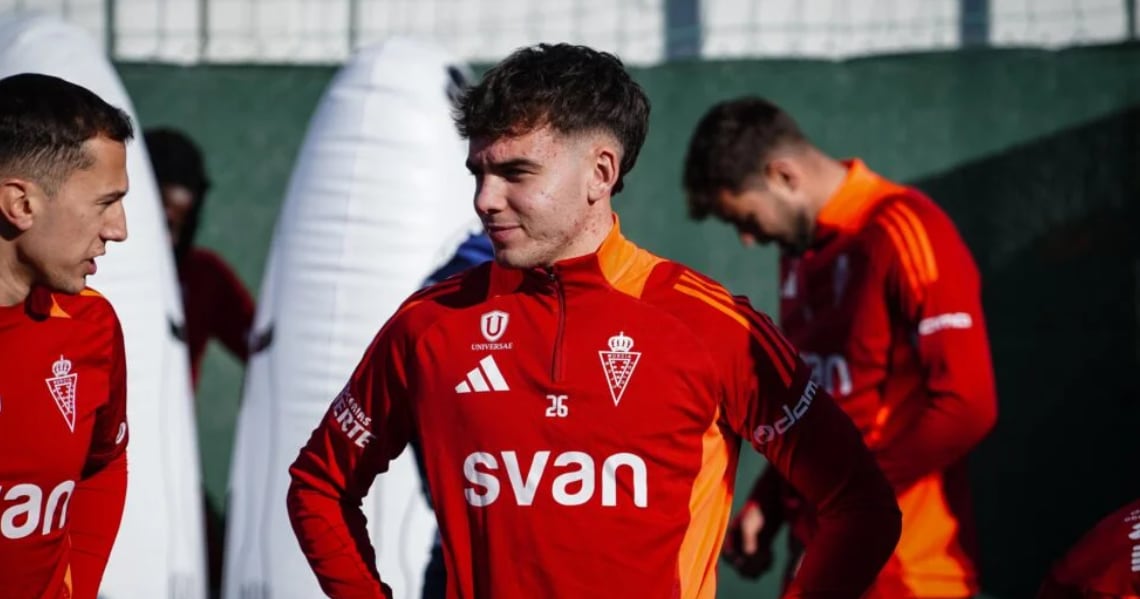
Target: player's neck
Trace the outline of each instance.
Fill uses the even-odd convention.
[[[809,178],[814,188],[810,194],[811,202],[809,209],[813,222],[826,205],[837,193],[843,185],[848,175],[848,169],[844,164],[820,152],[816,151],[812,159],[812,166],[813,176]]]
[[[613,213],[607,201],[605,206],[595,205],[588,216],[581,230],[574,238],[571,244],[567,245],[546,267],[551,266],[555,263],[592,254],[597,252],[615,225]]]
[[[19,304],[26,300],[31,290],[31,276],[27,269],[17,258],[17,253],[14,244],[9,242],[0,242],[0,307],[6,307]]]

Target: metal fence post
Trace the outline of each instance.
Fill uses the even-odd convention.
[[[665,25],[665,60],[670,60],[699,57],[701,49],[701,37],[700,0],[666,0]]]
[[[989,16],[990,11],[989,0],[960,0],[959,7],[959,22],[960,44],[962,48],[975,47],[982,47],[989,44]]]

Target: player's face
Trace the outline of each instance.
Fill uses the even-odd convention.
[[[122,199],[128,190],[125,144],[102,137],[97,137],[85,142],[84,149],[93,163],[88,167],[72,171],[63,182],[53,197],[49,197],[36,185],[29,196],[34,211],[32,224],[20,237],[20,250],[31,269],[37,284],[66,293],[77,293],[85,287],[87,276],[96,273],[95,259],[105,253],[107,241],[124,241],[127,235],[126,222]]]
[[[177,246],[186,220],[196,201],[194,194],[190,189],[182,185],[170,183],[161,185],[161,194],[167,228],[172,246]]]
[[[776,243],[786,250],[795,251],[806,245],[810,230],[796,208],[797,204],[783,194],[766,187],[749,187],[739,192],[726,189],[719,190],[714,212],[717,217],[735,227],[742,244],[748,245]]]
[[[577,136],[566,136],[546,126],[518,136],[487,139],[474,138],[470,141],[467,168],[475,175],[476,185],[474,204],[494,247],[496,261],[505,266],[519,268],[548,266],[559,260],[587,253],[597,248],[579,248],[583,233],[591,224],[587,216],[590,205],[588,188],[595,162],[588,140]]]

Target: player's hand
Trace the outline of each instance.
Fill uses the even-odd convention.
[[[749,500],[735,518],[730,522],[725,543],[722,550],[722,557],[745,578],[756,579],[771,567],[773,560],[770,540],[761,542],[765,524],[765,518],[759,505]]]

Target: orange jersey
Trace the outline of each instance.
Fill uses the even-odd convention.
[[[820,523],[792,595],[856,597],[869,585],[895,545],[899,516],[892,493],[847,416],[810,380],[810,372],[768,319],[706,277],[645,252],[623,238],[616,225],[597,253],[560,262],[548,269],[515,270],[488,263],[415,294],[381,331],[293,466],[288,502],[292,524],[325,592],[335,598],[384,596],[359,507],[362,496],[413,436],[418,437],[441,534],[449,598],[520,598],[645,597],[709,599],[715,596],[717,558],[727,525],[740,442],[748,439],[819,510]]]
[[[36,287],[24,304],[0,308],[0,468],[0,596],[9,599],[94,599],[121,519],[126,491],[126,379],[122,332],[111,305],[94,291],[85,290],[78,295],[54,294]]]
[[[1140,599],[1140,500],[1136,500],[1103,519],[1076,544],[1054,567],[1039,592],[1038,599]]]
[[[996,416],[995,387],[980,294],[980,277],[972,257],[949,218],[921,192],[885,180],[854,160],[844,183],[819,214],[813,247],[799,256],[781,257],[781,328],[813,369],[815,380],[833,396],[858,427],[896,491],[903,518],[902,538],[869,598],[966,597],[978,593],[972,519],[963,457],[992,429]],[[810,536],[810,518],[791,518],[799,537]]]

